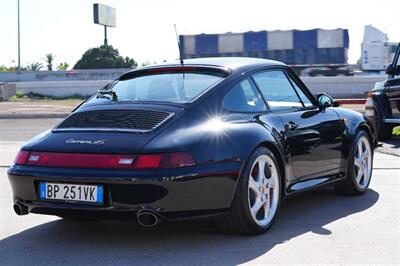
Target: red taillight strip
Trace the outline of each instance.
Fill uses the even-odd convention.
[[[25,164],[33,166],[59,167],[72,168],[84,168],[125,169],[131,169],[133,164],[132,164],[136,156],[134,155],[108,154],[85,154],[63,153],[41,152],[30,152]]]
[[[29,153],[30,152],[21,150],[17,155],[14,161],[15,164],[19,164],[21,165],[25,164],[27,159],[29,155]]]
[[[182,152],[173,153],[153,154],[132,155],[120,154],[88,154],[66,153],[42,152],[36,152],[20,151],[15,160],[15,164],[22,165],[53,167],[73,168],[118,169],[146,169],[169,168],[173,168],[197,165],[190,154]]]

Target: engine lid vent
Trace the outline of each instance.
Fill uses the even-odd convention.
[[[174,115],[174,113],[160,111],[140,109],[133,110],[100,110],[88,111],[73,113],[62,122],[55,128],[55,131],[78,130],[98,130],[127,131],[146,132],[154,130]]]

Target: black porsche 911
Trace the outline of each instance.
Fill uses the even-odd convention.
[[[55,215],[66,218],[82,217],[131,219],[144,226],[153,226],[162,221],[211,216],[216,219],[220,228],[229,232],[247,234],[264,233],[274,222],[282,199],[291,194],[324,185],[333,185],[340,194],[360,195],[368,189],[372,173],[373,155],[377,142],[373,126],[359,113],[340,108],[327,94],[312,95],[298,77],[284,64],[270,60],[246,58],[205,58],[185,60],[183,64],[177,63],[153,66],[129,72],[103,88],[73,111],[70,115],[54,128],[35,137],[23,146],[7,173],[13,190],[15,212],[20,215],[34,213]]]

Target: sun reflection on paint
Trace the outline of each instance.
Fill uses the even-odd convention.
[[[229,123],[227,123],[218,118],[212,118],[204,124],[202,125],[202,129],[206,131],[219,132],[223,131],[225,129],[229,126]]]

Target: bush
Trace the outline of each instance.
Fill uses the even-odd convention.
[[[393,135],[396,136],[400,136],[400,126],[396,127],[393,129]]]
[[[74,69],[93,69],[116,68],[134,68],[138,66],[135,60],[128,57],[124,57],[120,56],[118,50],[109,45],[102,45],[102,46],[90,49],[85,52],[80,60],[75,64]]]

